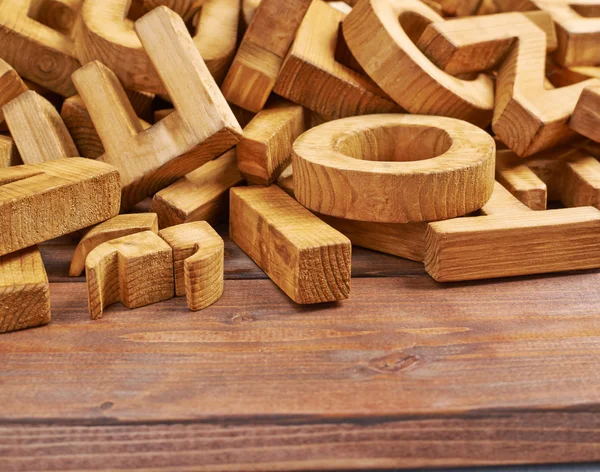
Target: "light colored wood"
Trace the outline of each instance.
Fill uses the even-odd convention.
[[[452,218],[470,213],[482,207],[491,196],[494,180],[495,143],[490,135],[469,123],[451,118],[407,115],[373,115],[341,119],[323,124],[304,133],[294,144],[293,162],[295,195],[300,203],[313,211],[342,218],[383,223],[402,223],[431,221]]]
[[[199,311],[218,301],[223,293],[224,285],[224,241],[206,221],[188,223],[161,230],[159,234],[173,249],[173,258],[176,296],[186,296],[187,307],[192,311]]]
[[[45,98],[32,91],[28,91],[23,93],[3,107],[6,122],[24,163],[29,164],[35,164],[52,160],[78,156],[78,151],[65,125],[57,111]]]
[[[50,298],[50,287],[40,252],[37,247],[34,246],[14,253],[0,257],[0,333],[4,333],[44,325],[51,321]]]
[[[61,116],[70,133],[77,148],[80,156],[90,158],[97,158],[104,154],[105,150],[100,137],[97,132],[89,112],[82,99],[79,95],[75,95],[63,101],[61,112]],[[146,93],[127,90],[126,93],[137,116],[140,117],[147,117],[151,115],[152,103],[154,95]],[[143,120],[141,122],[143,129],[150,128],[150,124]]]
[[[424,55],[414,42],[427,25],[444,24],[444,19],[433,10],[418,0],[361,0],[343,22],[343,33],[349,48],[360,65],[383,90],[405,110],[417,114],[444,115],[468,121],[481,127],[486,127],[490,122],[494,105],[494,91],[492,81],[488,76],[481,74],[472,80],[461,80],[441,70]]]
[[[512,152],[507,150],[498,150],[496,156],[496,180],[520,201],[532,210],[545,210],[547,202],[547,186],[526,164],[524,160]]]
[[[127,11],[130,0],[87,0],[83,5],[80,24],[77,34],[77,54],[83,64],[95,61],[100,61],[115,73],[125,88],[159,94],[169,93],[168,87],[161,80],[160,71],[156,71],[155,65],[135,33],[133,22],[126,19]],[[223,78],[235,52],[240,6],[240,0],[207,0],[202,7],[202,12],[193,41],[194,48],[198,50],[212,75],[220,82]],[[183,7],[190,6],[189,1]]]
[[[261,2],[261,0],[242,0],[242,13],[243,25],[245,31],[250,24],[258,6]]]
[[[514,212],[504,215],[473,217],[430,223],[427,231],[425,265],[427,272],[437,281],[444,282],[502,277],[596,268],[600,267],[600,241],[597,236],[600,229],[600,211],[592,207],[580,207],[536,212],[532,211]]]
[[[0,135],[0,168],[8,167],[23,164],[13,139],[8,136]]]
[[[490,199],[486,203],[478,212],[478,214],[486,216],[487,215],[501,215],[505,217],[513,213],[529,211],[529,208],[522,203],[502,185],[497,180],[494,185],[494,190]]]
[[[351,244],[349,239],[320,220],[283,191],[274,185],[270,187],[240,187],[231,189],[230,202],[230,236],[235,243],[254,260],[277,285],[296,303],[307,304],[336,301],[348,298],[350,291],[351,261]]]
[[[120,201],[119,175],[116,168],[104,163],[82,158],[68,158],[32,165],[18,166],[0,169],[0,247],[0,255],[7,254],[90,226],[106,220],[118,214]]]
[[[1,0],[0,5],[0,57],[12,66],[20,76],[41,85],[54,92],[65,97],[75,94],[75,89],[71,80],[72,73],[79,68],[80,64],[76,57],[74,42],[67,36],[50,28],[34,20],[28,16],[31,0]]]
[[[207,221],[212,224],[219,223],[227,213],[229,198],[229,188],[242,184],[243,180],[236,163],[236,151],[232,149],[221,156],[190,173],[168,187],[155,194],[152,201],[151,211],[155,212],[158,216],[160,229],[194,221]]]
[[[203,4],[208,3],[207,0],[137,0],[142,3],[141,7],[142,15],[160,6],[165,6],[172,10],[182,17],[186,21],[190,19],[202,8]]]
[[[223,92],[227,100],[249,111],[258,112],[263,108],[274,86],[284,59],[295,37],[300,24],[310,5],[312,0],[263,0],[258,7],[239,47],[222,86]]]
[[[581,65],[595,65],[600,63],[599,55],[600,33],[600,3],[596,0],[495,0],[501,11],[520,11],[538,9],[544,10],[550,14],[556,24],[558,39],[558,48],[554,55],[554,59],[560,64],[566,67]]]
[[[440,5],[442,12],[446,16],[453,16],[457,17],[470,16],[476,14],[483,0],[434,0]]]
[[[144,130],[115,74],[98,62],[88,63],[74,74],[73,79],[88,110],[106,151],[98,160],[110,163],[119,168],[123,190],[122,201],[123,208],[127,209],[235,145],[241,138],[241,129],[190,37],[181,18],[164,7],[159,7],[137,21],[135,27],[141,41],[153,62],[158,65],[158,72],[177,110],[149,128]]]
[[[481,67],[486,68],[494,65],[474,58],[504,57],[497,71],[496,100],[492,128],[499,139],[520,156],[528,156],[564,143],[576,135],[568,126],[568,122],[583,88],[600,81],[593,79],[557,89],[548,90],[544,88],[546,53],[546,35],[527,17],[520,13],[505,13],[501,14],[453,20],[429,25],[419,40],[419,44],[426,54],[439,66],[447,70],[465,72],[464,64],[481,62]],[[545,13],[537,14],[538,19]]]
[[[138,214],[128,214],[118,215],[92,228],[84,234],[74,252],[69,271],[69,275],[73,277],[80,276],[85,269],[85,262],[88,255],[91,251],[102,243],[128,235],[146,231],[158,233],[158,219],[156,214],[152,213],[140,213]]]
[[[595,141],[600,143],[600,83],[597,85],[587,86],[582,92],[578,100],[569,125],[574,131]]]
[[[157,235],[150,231],[144,231],[104,242],[91,251],[86,259],[86,276],[90,316],[94,320],[102,318],[105,308],[114,303],[121,302],[128,308],[136,308],[173,298],[174,294],[173,255],[171,247]]]
[[[284,168],[288,166],[291,162],[292,145],[296,138],[305,131],[305,116],[303,107],[283,100],[278,100],[260,111],[243,130],[243,138],[237,145],[237,164],[242,175],[250,184],[265,185],[271,185],[278,177]]]
[[[402,109],[374,83],[368,76],[336,61],[335,55],[338,42],[344,39],[338,30],[345,15],[319,0],[311,4],[297,33],[296,38],[281,68],[280,73],[275,85],[274,92],[329,119],[334,119],[364,114],[398,112]]]
[[[70,35],[76,22],[83,0],[31,0],[29,9],[28,16],[45,25],[63,34]]]
[[[0,58],[0,122],[4,121],[3,106],[29,89],[14,69],[6,62]]]

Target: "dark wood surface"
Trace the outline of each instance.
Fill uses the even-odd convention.
[[[195,314],[188,311],[182,298],[134,310],[112,305],[101,320],[90,321],[84,279],[67,277],[76,238],[66,237],[41,246],[51,284],[53,320],[49,326],[0,336],[0,470],[332,470],[600,461],[600,271],[456,284],[437,284],[425,274],[421,264],[355,248],[351,300],[317,306],[295,306],[230,240],[226,241],[226,279],[224,296],[215,306]]]

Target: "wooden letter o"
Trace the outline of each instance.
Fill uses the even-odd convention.
[[[295,195],[298,201],[309,209],[323,214],[350,219],[373,222],[400,223],[442,220],[468,214],[482,207],[491,196],[494,184],[495,142],[489,134],[469,123],[451,118],[419,115],[383,114],[347,118],[325,123],[302,134],[294,143],[293,164]]]

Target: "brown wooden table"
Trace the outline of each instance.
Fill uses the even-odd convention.
[[[113,305],[98,322],[89,320],[84,279],[66,276],[76,240],[67,237],[41,246],[51,282],[53,321],[49,326],[0,336],[0,470],[285,470],[312,470],[458,466],[600,460],[600,271],[483,282],[441,285],[428,278],[420,264],[356,248],[353,255],[352,297],[346,302],[316,306],[296,306],[233,244],[227,239],[225,296],[214,306],[197,314],[187,311],[184,298],[134,310]]]

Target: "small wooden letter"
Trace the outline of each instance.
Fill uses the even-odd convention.
[[[570,121],[570,126],[574,131],[595,141],[600,143],[600,85],[588,86],[582,91]]]
[[[0,122],[4,121],[4,116],[2,108],[3,106],[29,89],[14,69],[7,63],[4,60],[0,59]]]

